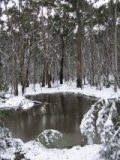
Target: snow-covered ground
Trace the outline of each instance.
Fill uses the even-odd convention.
[[[83,147],[79,146],[75,146],[69,149],[65,148],[64,149],[60,149],[52,148],[54,149],[49,149],[43,146],[40,142],[35,140],[25,143],[22,142],[22,140],[14,138],[12,138],[10,133],[8,129],[0,127],[0,160],[15,160],[13,159],[30,160],[101,160],[99,152],[101,151],[101,149],[102,145],[95,145],[97,144],[91,145],[87,145]],[[56,134],[53,133],[60,133],[53,130],[50,131],[54,134],[50,134],[55,138]],[[52,138],[53,140],[52,136],[50,139]],[[45,136],[47,136],[46,134]]]
[[[21,140],[17,139],[14,139],[13,142],[14,143],[10,145],[12,146],[10,147],[4,151],[1,151],[0,149],[0,159],[13,160],[15,159],[15,152],[20,153],[21,156],[22,154],[22,160],[58,160],[101,160],[100,157],[99,153],[101,149],[101,145],[95,145],[97,144],[92,145],[88,145],[84,147],[78,146],[74,146],[73,148],[69,149],[48,149],[44,147],[44,146],[39,143],[32,141],[24,144]],[[17,149],[16,147],[17,145]]]
[[[107,3],[111,0],[99,0],[96,2],[94,2],[93,6],[96,8],[98,8],[102,6],[103,5],[107,5]]]
[[[6,94],[6,100],[4,100],[0,98],[0,108],[12,108],[16,109],[20,108],[24,109],[28,109],[34,106],[34,102],[31,101],[25,98],[24,96],[29,95],[33,95],[45,93],[51,94],[52,93],[70,93],[81,94],[85,96],[94,97],[100,99],[98,98],[107,99],[111,99],[115,98],[116,99],[120,98],[120,90],[119,88],[116,94],[114,91],[114,89],[112,85],[110,88],[107,88],[103,87],[102,90],[99,90],[95,88],[97,87],[92,87],[89,85],[84,85],[82,89],[76,87],[76,82],[67,82],[61,85],[60,84],[56,82],[57,83],[52,84],[52,88],[45,87],[41,87],[40,84],[35,84],[37,85],[30,84],[30,86],[25,90],[25,94],[26,95],[22,96],[21,91],[21,86],[19,86],[19,96],[15,96],[8,94]]]
[[[86,0],[90,3],[92,3],[95,8],[98,8],[104,5],[108,5],[106,4],[109,3],[110,0]]]
[[[23,97],[21,94],[21,88],[19,85],[19,96],[16,97],[12,96],[7,97],[7,100],[1,99],[0,100],[0,107],[2,108],[6,108],[10,107],[16,109],[20,107],[20,108],[27,109],[33,106],[33,102],[25,98],[24,96],[28,95],[32,95],[46,93],[50,93],[48,94],[55,93],[70,93],[81,94],[87,96],[105,99],[109,99],[113,98],[118,99],[120,96],[120,89],[118,89],[117,93],[114,92],[114,88],[113,87],[107,88],[102,87],[102,90],[97,90],[96,87],[92,87],[88,85],[83,86],[83,89],[77,88],[75,82],[69,82],[62,84],[64,85],[58,85],[60,84],[56,82],[55,84],[52,84],[52,88],[47,88],[47,86],[42,88],[39,83],[35,85],[31,84],[30,84],[29,88],[26,88],[25,94]],[[22,145],[22,151],[24,155],[24,159],[37,160],[101,160],[99,152],[100,152],[102,145],[95,145],[97,144],[91,145],[87,145],[83,147],[79,146],[74,146],[73,148],[69,149],[48,149],[37,143],[29,142]],[[11,158],[7,158],[11,160],[14,159],[15,147],[14,150],[10,149],[6,150],[5,154],[3,154],[3,158],[4,156],[11,157]]]
[[[16,96],[10,95],[12,96],[7,99],[4,99],[0,98],[0,108],[3,109],[15,109],[15,110],[20,108],[24,110],[28,109],[34,106],[34,102],[32,102],[32,101],[27,99],[23,96]]]
[[[47,149],[41,146],[39,148],[39,145],[37,144],[32,145],[31,142],[26,144],[24,149],[26,153],[25,154],[25,158],[31,160],[100,160],[99,152],[101,148],[101,145],[88,145],[84,147],[76,146],[72,147],[74,148],[68,149]]]
[[[69,93],[73,93],[80,94],[92,97],[107,99],[116,98],[117,100],[120,96],[120,90],[119,88],[117,93],[114,92],[114,89],[112,85],[110,88],[107,88],[103,87],[102,90],[99,90],[95,88],[97,87],[92,87],[89,85],[85,85],[84,84],[83,89],[81,89],[76,87],[76,82],[67,82],[61,85],[58,83],[52,84],[52,88],[48,88],[47,86],[45,87],[41,87],[40,84],[36,84],[35,86],[32,84],[31,84],[28,89],[27,87],[26,90],[25,95],[32,95],[46,93],[58,93],[60,92],[67,93],[65,92]]]

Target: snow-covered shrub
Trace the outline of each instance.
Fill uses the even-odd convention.
[[[81,124],[80,128],[83,135],[87,136],[88,140],[89,143],[93,141],[96,133],[98,133],[101,139],[102,147],[100,154],[102,155],[100,156],[106,160],[120,160],[120,126],[118,122],[118,120],[116,120],[117,114],[117,110],[115,105],[115,101],[101,100],[98,101],[98,102],[94,104],[90,110],[84,117]]]
[[[115,119],[117,116],[117,110],[114,101],[106,101],[106,105],[98,112],[98,116],[96,124],[97,130],[101,138],[101,141],[103,146],[101,152],[101,156],[106,160],[118,160],[120,159],[119,154],[120,149],[119,136],[119,130],[120,129],[116,128],[117,121],[115,121]]]
[[[93,114],[94,108],[94,106],[92,106],[91,110],[87,113],[83,119],[80,127],[81,131],[81,133],[87,137],[88,143],[89,144],[93,144],[93,140],[95,136],[95,115]]]
[[[102,135],[102,141],[103,139],[102,145],[102,149],[100,153],[102,155],[100,156],[107,160],[115,160],[113,159],[117,160],[115,157],[115,153],[114,155],[115,151],[117,153],[116,149],[114,148],[116,144],[113,144],[113,139],[112,141],[115,132],[114,131],[114,126],[112,124],[111,122],[111,126],[107,124],[108,125],[104,124],[107,126],[104,127],[104,131]],[[109,120],[108,120],[109,122],[111,121]]]
[[[120,127],[116,127],[116,123],[114,119],[116,118],[117,114],[117,110],[115,106],[115,102],[112,102],[112,103],[108,117],[104,125],[103,131],[100,136],[101,136],[101,141],[103,145],[103,147],[101,151],[101,156],[105,158],[107,160],[119,160],[120,158]]]
[[[11,137],[11,133],[10,133],[9,129],[2,127],[0,127],[0,139],[10,138]]]
[[[48,130],[43,131],[40,135],[37,136],[36,141],[42,143],[45,147],[49,148],[53,148],[60,147],[59,145],[62,140],[63,136],[62,133],[58,132],[60,131],[50,129]]]
[[[96,122],[97,130],[97,131],[100,136],[103,131],[105,122],[106,122],[109,114],[109,112],[112,104],[113,103],[106,100],[103,101],[105,102],[100,110],[99,110]]]
[[[94,138],[95,138],[96,128],[96,120],[98,111],[102,108],[103,104],[105,103],[104,100],[100,100],[94,104],[89,111],[85,114],[80,126],[80,130],[82,134],[86,136],[88,141],[88,144],[93,144]]]
[[[19,153],[18,152],[20,153],[23,147],[23,142],[19,139],[15,139],[11,137],[11,134],[7,128],[4,128],[0,127],[0,160],[4,159],[8,160],[8,159],[10,160],[15,159],[15,153]]]

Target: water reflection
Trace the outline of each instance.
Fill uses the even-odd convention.
[[[37,101],[47,102],[45,103],[46,109],[46,114],[41,115],[41,106],[37,106],[33,108],[28,111],[22,111],[12,112],[10,116],[5,119],[5,126],[9,128],[11,130],[13,137],[17,137],[21,138],[24,142],[34,139],[41,132],[46,129],[54,129],[60,131],[64,136],[64,146],[71,146],[79,144],[83,144],[83,137],[80,135],[79,126],[84,114],[87,112],[91,105],[95,102],[94,100],[90,100],[80,96],[72,94],[42,94],[44,95],[39,95],[28,97]]]

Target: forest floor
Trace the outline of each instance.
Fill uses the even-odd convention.
[[[26,151],[27,151],[25,155],[25,158],[32,160],[100,160],[99,152],[101,147],[101,145],[97,145],[95,144],[93,145],[87,145],[83,147],[79,146],[74,146],[73,148],[69,149],[47,149],[41,146],[40,149],[37,145],[35,146],[36,145],[32,146],[31,144],[31,148],[26,147]],[[29,144],[25,145],[27,146],[28,145],[29,147]]]
[[[27,109],[33,106],[33,103],[30,101],[24,98],[25,95],[32,95],[46,93],[57,93],[61,92],[66,93],[70,93],[81,94],[87,96],[93,97],[99,99],[101,98],[106,99],[118,99],[120,96],[120,90],[119,88],[116,94],[114,91],[114,89],[112,85],[110,88],[104,88],[103,86],[102,90],[95,89],[97,88],[95,87],[91,87],[88,85],[84,85],[82,89],[76,87],[76,83],[74,82],[68,82],[61,85],[57,84],[59,83],[52,84],[52,88],[43,87],[43,88],[38,84],[35,85],[31,84],[30,84],[29,88],[26,88],[25,94],[23,97],[21,94],[21,88],[19,85],[19,96],[17,97],[12,96],[14,95],[6,94],[6,97],[9,99],[4,103],[0,102],[0,107],[1,105],[3,109],[4,108],[6,103],[6,107],[14,107],[19,108],[17,107],[22,106],[23,109]],[[32,143],[33,142],[29,142],[24,144],[22,149],[24,152],[25,159],[36,160],[101,160],[99,153],[101,149],[102,145],[96,145],[98,144],[91,145],[87,145],[83,147],[79,146],[74,146],[73,148],[69,149],[48,149],[42,146],[43,147],[39,147],[39,146]],[[8,150],[7,150],[4,156],[3,154],[4,159],[5,157],[11,160],[14,159],[14,151],[12,152]]]
[[[21,88],[21,86],[19,86],[19,96],[15,96],[12,94],[10,89],[9,92],[5,93],[6,94],[3,93],[6,99],[1,99],[0,97],[0,108],[4,108],[8,109],[11,108],[16,109],[20,108],[25,109],[25,110],[30,108],[34,106],[34,103],[31,101],[25,98],[26,95],[34,95],[46,93],[48,94],[57,93],[70,93],[79,94],[83,96],[93,98],[100,99],[119,99],[120,97],[120,90],[119,88],[115,94],[114,89],[114,87],[112,86],[109,88],[102,87],[102,89],[100,90],[95,87],[91,87],[90,85],[84,85],[82,89],[76,87],[76,82],[67,82],[63,84],[60,85],[60,84],[56,82],[57,83],[52,84],[52,86],[51,88],[45,87],[41,87],[40,84],[34,84],[36,85],[31,84],[26,88],[25,93],[26,94],[22,95]]]
[[[32,95],[46,93],[60,93],[58,92],[67,93],[71,93],[80,94],[86,96],[95,98],[100,99],[98,98],[109,99],[115,99],[113,98],[118,99],[120,96],[120,90],[119,88],[115,94],[114,90],[114,86],[112,86],[109,88],[102,87],[101,90],[97,89],[96,87],[92,87],[89,85],[83,85],[83,86],[82,90],[81,88],[77,88],[76,86],[76,82],[67,82],[63,84],[60,85],[60,84],[56,82],[57,83],[52,84],[52,87],[51,88],[45,87],[41,87],[40,84],[35,84],[37,85],[30,84],[30,85],[27,89],[26,87],[25,95]],[[19,85],[19,92],[21,95],[21,88]]]
[[[17,160],[18,157],[19,160],[55,160],[102,160],[100,157],[99,153],[101,148],[101,145],[95,145],[97,144],[91,145],[87,145],[83,147],[79,146],[75,146],[70,149],[65,149],[67,148],[61,149],[48,149],[43,146],[43,145],[35,143],[36,142],[31,141],[24,144],[21,140],[17,139],[13,140],[16,141],[18,146],[18,144],[19,142],[21,146],[19,147],[21,148],[20,151],[16,151],[16,149],[13,145],[13,147],[10,147],[3,151],[0,150],[0,159],[3,160]],[[14,153],[17,153],[17,159],[16,156],[16,154]]]

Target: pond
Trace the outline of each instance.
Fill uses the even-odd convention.
[[[34,107],[27,111],[10,111],[10,114],[4,119],[5,126],[9,128],[11,132],[13,137],[20,138],[25,142],[35,139],[38,134],[47,129],[54,129],[59,131],[63,134],[64,138],[64,143],[62,147],[70,147],[74,145],[84,145],[86,142],[85,138],[80,134],[80,132],[79,127],[84,114],[90,109],[91,105],[95,103],[95,100],[93,100],[74,94],[66,94],[59,93],[55,94],[44,94],[32,96],[28,96],[28,98],[34,100],[43,102],[43,104],[42,105],[38,105]],[[43,105],[45,109],[45,113],[41,112],[42,111],[41,109]]]

